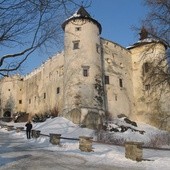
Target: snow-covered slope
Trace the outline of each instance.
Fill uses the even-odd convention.
[[[1,127],[0,132],[6,133],[10,133],[13,137],[18,138],[23,138],[23,141],[28,144],[41,146],[42,149],[60,152],[60,153],[77,156],[81,156],[89,162],[93,162],[93,164],[102,164],[113,165],[119,167],[126,167],[127,169],[130,167],[142,169],[155,169],[153,170],[159,169],[170,170],[170,150],[165,151],[163,150],[157,150],[143,149],[143,158],[151,160],[153,161],[148,161],[136,162],[125,158],[125,154],[124,147],[117,146],[97,143],[95,141],[93,144],[93,152],[86,153],[79,150],[79,141],[61,139],[61,145],[59,146],[50,144],[49,137],[41,136],[37,139],[33,139],[27,140],[26,137],[25,132],[16,133],[15,131],[8,131]],[[81,128],[77,125],[73,124],[73,123],[66,119],[61,117],[55,118],[48,118],[45,122],[39,123],[33,123],[33,128],[42,131],[40,132],[47,135],[51,133],[56,133],[60,134],[64,137],[77,138],[80,136],[92,136],[96,141],[96,131],[85,128]],[[159,136],[165,133],[164,131],[161,131],[151,126],[144,124],[138,124],[137,129],[145,131],[145,133],[141,134],[137,132],[132,132],[130,129],[123,133],[121,132],[109,132],[116,138],[122,138],[134,141],[141,141],[146,142],[150,140],[154,135]],[[8,123],[9,125],[13,125],[16,127],[24,126],[26,123]]]

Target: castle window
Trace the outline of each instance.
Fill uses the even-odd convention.
[[[22,104],[22,100],[19,100],[19,104]]]
[[[88,77],[88,69],[83,69],[83,75],[84,77]]]
[[[61,93],[60,92],[60,87],[57,87],[57,94]]]
[[[79,49],[79,42],[81,41],[77,40],[79,41],[73,41],[73,50],[78,49]]]
[[[29,99],[29,104],[31,104],[31,99]]]
[[[147,62],[143,64],[143,75],[146,75],[144,74],[149,72],[149,63]]]
[[[84,77],[88,77],[89,75],[89,66],[82,66],[83,70],[83,75]]]
[[[150,90],[150,84],[146,84],[145,87],[146,92],[147,91]]]
[[[75,31],[81,31],[81,27],[77,27],[76,26]]]
[[[109,84],[109,76],[105,76],[105,84]]]
[[[119,79],[119,86],[122,87],[123,87],[123,80],[121,79]]]
[[[10,89],[7,90],[10,91]]]
[[[43,98],[46,99],[46,94],[45,92]]]
[[[117,95],[115,95],[115,101],[117,101]]]
[[[96,49],[97,53],[101,54],[100,53],[100,45],[98,44],[96,44]]]

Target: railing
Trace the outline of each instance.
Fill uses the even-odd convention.
[[[53,144],[54,145],[60,145],[60,139],[71,140],[79,141],[79,149],[84,152],[89,152],[93,151],[92,147],[92,143],[107,144],[105,143],[104,143],[96,141],[93,140],[93,137],[81,136],[78,137],[80,138],[74,138],[62,137],[61,134],[56,134],[52,133],[48,135],[46,134],[42,134],[40,130],[35,130],[34,128],[31,132],[33,138],[38,138],[41,136],[49,137],[49,142]],[[118,145],[116,146],[121,146],[125,147],[125,157],[132,160],[139,161],[146,160],[144,159],[143,158],[143,148],[148,149],[165,150],[170,150],[169,148],[161,148],[145,147],[144,148],[143,143],[139,142],[135,142],[131,141],[129,142],[125,142],[125,144],[123,145]],[[9,126],[4,124],[0,124],[1,129],[2,128],[6,128],[9,131],[16,130],[17,133],[23,131],[27,131],[23,129],[25,128],[23,127],[18,127],[14,128],[14,126]],[[109,143],[111,145],[115,145],[110,143]]]

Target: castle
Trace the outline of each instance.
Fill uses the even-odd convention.
[[[102,28],[99,22],[92,18],[88,12],[82,6],[77,12],[63,23],[62,27],[64,31],[64,51],[58,54],[49,59],[37,69],[24,77],[17,75],[9,77],[5,77],[0,80],[0,117],[7,116],[11,117],[13,113],[20,112],[25,112],[32,116],[36,114],[44,114],[56,109],[60,116],[63,116],[71,120],[75,123],[85,125],[90,128],[99,128],[106,117],[115,118],[117,115],[124,114],[134,121],[141,121],[153,125],[166,130],[170,130],[170,105],[168,102],[170,98],[169,89],[159,89],[151,93],[152,86],[149,81],[144,80],[149,71],[151,61],[156,58],[158,59],[165,55],[166,50],[166,46],[163,42],[149,38],[144,28],[142,29],[141,34],[140,41],[129,47],[125,48],[118,44],[100,37]]]

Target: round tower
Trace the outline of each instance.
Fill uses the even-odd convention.
[[[101,114],[103,114],[103,94],[102,71],[101,50],[100,41],[101,25],[89,15],[89,14],[82,6],[73,16],[68,19],[63,23],[62,27],[65,32],[65,37],[64,41],[65,45],[64,53],[64,76],[63,113],[74,122],[92,126],[94,126],[101,123]]]
[[[153,38],[147,31],[144,27],[143,27],[140,33],[140,40],[132,46],[128,48],[131,52],[133,77],[132,78],[133,84],[134,104],[134,108],[133,113],[131,118],[138,121],[142,121],[160,128],[167,126],[168,128],[168,119],[163,119],[163,117],[167,117],[169,113],[169,109],[167,103],[166,103],[170,97],[169,89],[164,82],[165,78],[161,72],[166,72],[166,68],[168,66],[168,62],[166,57],[166,50],[167,46],[166,43],[159,39]]]

